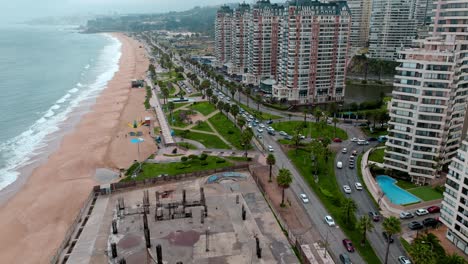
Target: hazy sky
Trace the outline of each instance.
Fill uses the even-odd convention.
[[[232,3],[241,2],[241,0],[178,0],[0,0],[0,21],[23,21],[31,18],[51,16],[57,16],[81,14],[110,14],[115,12],[122,13],[143,13],[156,12],[179,11],[186,10],[196,6],[214,5],[226,3]],[[246,3],[253,3],[253,0],[247,0]]]

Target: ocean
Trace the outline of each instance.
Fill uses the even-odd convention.
[[[40,26],[15,25],[11,26],[0,26],[0,183],[0,190],[12,183],[20,176],[21,169],[32,164],[47,155],[48,146],[61,139],[56,136],[66,127],[70,128],[71,115],[84,105],[89,105],[103,89],[118,69],[118,64],[121,54],[121,43],[115,38],[106,34],[81,34],[75,30],[73,26]]]

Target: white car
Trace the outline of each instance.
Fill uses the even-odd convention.
[[[355,184],[355,188],[358,190],[363,190],[363,187],[361,183],[357,182]]]
[[[302,193],[301,195],[300,193],[300,196],[301,200],[305,203],[309,203],[309,199],[308,199],[307,195]]]
[[[274,151],[273,147],[269,145],[268,148],[269,153],[270,152],[274,152]]]
[[[415,212],[416,215],[421,216],[429,214],[429,213],[426,209],[422,208],[421,209],[417,209]]]
[[[282,131],[281,131],[278,133],[282,136],[286,136],[288,134],[286,132]]]
[[[343,167],[343,163],[340,161],[338,161],[336,167],[337,165],[337,168],[341,169]]]
[[[246,125],[249,127],[247,128],[252,128],[252,125],[250,124]]]
[[[335,226],[335,223],[332,217],[328,215],[324,217],[324,219],[327,224],[331,227],[331,226]]]
[[[263,124],[259,124],[260,129],[261,128],[265,128],[265,125]]]
[[[403,256],[399,256],[398,259],[399,263],[402,264],[412,264],[412,263],[407,257]]]
[[[263,129],[259,128],[257,130],[259,133],[263,133]]]
[[[351,142],[357,142],[358,140],[358,138],[354,137],[351,139]]]
[[[345,153],[343,154],[347,153],[347,148],[343,148],[342,151],[342,153]]]
[[[350,194],[352,192],[350,186],[346,185],[343,185],[343,189],[345,193]]]
[[[358,140],[357,144],[358,142],[358,145],[367,145],[370,143],[368,141],[364,140]]]

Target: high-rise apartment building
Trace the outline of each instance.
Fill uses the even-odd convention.
[[[445,237],[454,244],[466,254],[468,254],[468,141],[464,140],[460,146],[456,155],[450,164],[445,187],[444,198],[442,202],[440,220],[449,228]]]
[[[349,9],[345,1],[334,1],[327,3],[311,0],[302,0],[288,1],[285,6],[271,4],[269,0],[260,0],[250,7],[243,3],[234,11],[223,6],[218,12],[215,29],[217,58],[222,65],[226,64],[233,69],[227,72],[242,75],[244,82],[258,84],[265,79],[274,79],[277,84],[273,85],[272,96],[280,100],[285,100],[297,103],[319,103],[343,100],[345,86],[346,62],[349,45],[351,20]],[[228,49],[225,40],[227,25],[221,26],[229,18],[231,22],[232,41],[229,47],[231,53],[229,57],[222,52]],[[248,32],[244,31],[248,26]]]
[[[272,96],[280,100],[285,100],[301,104],[318,103],[343,100],[345,84],[346,60],[349,45],[350,13],[345,1],[340,1],[325,3],[304,0],[295,2],[291,1],[286,8],[280,30],[280,46],[277,84],[273,85]]]
[[[217,63],[221,65],[230,61],[232,53],[232,38],[233,10],[227,6],[222,6],[217,12],[215,22],[215,55],[217,59]]]
[[[249,44],[249,25],[250,5],[243,3],[238,6],[235,10],[233,14],[232,25],[232,43],[231,52],[232,72],[239,75],[246,73],[248,66]]]
[[[466,132],[464,122],[467,105],[468,79],[468,9],[468,0],[459,1],[449,0],[439,0],[434,11],[434,22],[431,36],[423,40],[414,41],[418,48],[412,48],[401,51],[399,61],[401,65],[396,68],[397,72],[394,83],[394,88],[389,108],[390,119],[389,124],[389,138],[384,158],[386,167],[409,174],[413,182],[425,184],[431,181],[440,172],[440,167],[448,163],[455,154],[460,143]]]
[[[372,0],[348,0],[347,3],[352,17],[351,21],[350,34],[350,44],[351,48],[357,49],[367,47],[369,39],[369,31],[371,15],[372,5]]]
[[[398,57],[398,51],[411,46],[412,41],[416,35],[416,21],[414,17],[414,0],[373,0],[371,20],[370,24],[369,43],[369,57],[387,60],[396,60]]]

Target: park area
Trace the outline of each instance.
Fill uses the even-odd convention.
[[[304,121],[287,121],[283,122],[273,123],[271,126],[277,131],[283,131],[289,134],[289,135],[293,135],[296,128],[299,128],[301,134],[307,137],[316,138],[328,138],[332,139],[337,137],[345,140],[348,138],[346,132],[340,128],[336,128],[336,134],[335,131],[335,127],[323,123],[309,122],[305,122],[306,125],[304,125]]]

